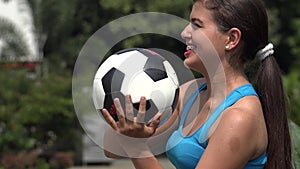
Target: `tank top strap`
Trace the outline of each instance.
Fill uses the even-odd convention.
[[[253,95],[258,96],[251,84],[245,84],[243,85],[238,87],[231,92],[216,108],[211,114],[208,118],[206,122],[203,124],[201,134],[200,132],[199,141],[201,143],[205,143],[207,139],[207,135],[211,127],[218,118],[226,108],[230,107],[232,105],[236,102],[243,97],[250,95]]]
[[[182,113],[182,118],[181,116],[179,128],[181,128],[181,130],[184,124],[185,119],[192,106],[192,105],[195,101],[197,97],[197,96],[201,91],[207,87],[207,84],[205,83],[201,84],[203,85],[199,85],[201,86],[197,88],[199,89],[196,89],[188,99],[184,105]]]

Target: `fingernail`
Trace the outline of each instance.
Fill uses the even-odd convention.
[[[131,101],[131,96],[130,95],[126,95],[125,97],[126,101]]]
[[[154,116],[154,120],[160,119],[160,118],[162,114],[163,113],[159,112]]]
[[[115,98],[114,101],[115,102],[119,102],[119,98]]]

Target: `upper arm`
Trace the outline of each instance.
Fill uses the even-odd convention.
[[[253,157],[253,154],[255,154],[257,141],[256,138],[255,116],[251,113],[246,112],[241,109],[234,109],[225,110],[223,113],[222,118],[215,131],[209,139],[208,145],[197,166],[197,168],[224,169],[236,169],[243,168],[248,161]]]

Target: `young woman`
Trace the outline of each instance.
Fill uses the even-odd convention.
[[[178,169],[189,169],[193,168],[206,169],[261,169],[265,168],[272,169],[291,169],[291,145],[282,84],[280,70],[273,55],[274,51],[272,44],[268,44],[268,19],[262,0],[196,0],[193,5],[192,11],[190,15],[190,24],[183,30],[182,35],[186,42],[187,46],[184,63],[190,68],[201,73],[205,78],[189,82],[181,86],[179,102],[170,119],[158,129],[159,117],[149,124],[139,123],[145,113],[145,98],[142,96],[138,115],[134,121],[130,96],[126,96],[126,105],[124,111],[117,98],[114,103],[118,111],[119,123],[115,122],[109,114],[107,110],[103,110],[103,114],[112,128],[122,135],[140,138],[150,137],[160,133],[175,125],[175,129],[168,139],[166,146],[168,158]],[[145,169],[149,168],[154,169],[162,168],[157,160],[146,147],[140,147],[136,144],[123,142],[122,146],[127,154],[142,152],[143,156],[130,156],[136,168]],[[260,59],[260,67],[257,71],[257,80],[252,84],[255,84],[255,91],[244,72],[245,65],[255,59]],[[224,93],[225,97],[218,101],[218,80],[216,70],[219,66],[214,65],[221,65],[224,75]],[[208,66],[204,60],[211,59],[213,52],[217,53],[219,62]],[[212,44],[213,50],[207,48],[207,44]],[[110,152],[105,153],[109,156],[113,156]],[[195,89],[193,84],[200,86]],[[197,115],[191,116],[195,111]]]

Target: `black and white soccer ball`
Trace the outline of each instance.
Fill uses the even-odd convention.
[[[141,96],[146,96],[146,113],[144,122],[149,122],[157,112],[162,112],[162,119],[171,113],[177,103],[179,82],[175,71],[170,63],[160,55],[155,52],[148,49],[138,48],[130,48],[118,52],[112,55],[100,65],[94,77],[93,92],[93,98],[96,109],[100,112],[103,108],[107,109],[115,120],[118,121],[115,107],[113,103],[114,98],[119,98],[124,108],[125,98],[127,94],[131,94],[135,116],[138,111],[139,103]]]

